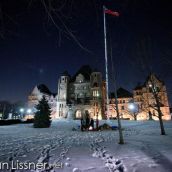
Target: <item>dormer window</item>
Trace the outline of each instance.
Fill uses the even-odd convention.
[[[82,74],[78,74],[76,77],[76,82],[80,83],[84,82],[84,76]]]

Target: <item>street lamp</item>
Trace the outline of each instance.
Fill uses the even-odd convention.
[[[30,114],[31,114],[32,110],[31,109],[27,109],[27,113]]]
[[[135,120],[137,120],[137,115],[138,107],[135,103],[131,103],[128,105],[128,109],[133,113],[134,119]]]
[[[31,119],[32,118],[31,113],[32,113],[32,109],[28,108],[30,109],[26,109],[28,110],[26,111],[28,115],[27,114],[27,119]]]
[[[20,108],[20,112],[23,113],[24,112],[24,108]]]
[[[149,87],[152,88],[152,84],[149,84]]]
[[[24,108],[20,108],[19,112],[20,111],[21,118],[22,117],[23,119]]]
[[[132,103],[128,105],[129,110],[134,111],[135,109],[135,105],[136,104]]]

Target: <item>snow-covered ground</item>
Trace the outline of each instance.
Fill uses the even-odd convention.
[[[34,129],[31,124],[23,124],[7,126],[0,126],[0,171],[4,172],[7,171],[15,172],[20,171],[32,171],[71,172],[121,172],[125,171],[132,172],[172,172],[172,121],[164,122],[167,135],[165,136],[160,135],[159,122],[153,121],[147,121],[143,122],[139,121],[121,121],[124,129],[124,133],[125,145],[118,145],[118,131],[114,131],[82,132],[78,129],[79,121],[65,121],[53,121],[51,128],[45,129]],[[14,169],[8,170],[2,169],[2,162],[8,162],[9,166],[14,162],[24,162],[28,164],[29,162],[40,163],[47,163],[51,168],[46,167],[46,170],[39,170],[38,168],[34,170],[18,170]],[[117,126],[116,121],[112,121],[111,124]],[[51,165],[56,163],[56,167]],[[100,122],[104,124],[104,121]],[[74,128],[77,130],[72,130]]]

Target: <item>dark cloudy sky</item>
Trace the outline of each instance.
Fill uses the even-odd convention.
[[[71,75],[75,73],[81,65],[88,64],[93,68],[97,68],[104,73],[105,66],[104,61],[103,19],[102,10],[103,3],[109,9],[120,11],[120,17],[116,18],[111,16],[107,16],[108,45],[110,53],[110,47],[112,47],[113,60],[117,74],[117,84],[127,89],[132,90],[139,81],[143,82],[149,72],[155,72],[161,79],[165,81],[170,98],[172,101],[172,79],[171,74],[172,70],[172,13],[170,1],[156,0],[109,0],[103,1],[99,0],[78,1],[80,0],[66,1],[66,4],[62,5],[62,1],[56,1],[58,4],[52,2],[53,7],[58,7],[57,16],[53,12],[52,16],[56,24],[63,31],[67,31],[63,23],[69,28],[86,50],[80,47],[70,35],[62,34],[59,38],[59,31],[50,18],[48,20],[48,15],[43,2],[47,5],[47,10],[49,10],[48,0],[36,0],[0,0],[0,57],[1,61],[0,74],[1,81],[0,84],[0,100],[18,101],[19,100],[26,101],[29,93],[35,85],[42,83],[46,84],[52,92],[56,92],[58,79],[60,75],[63,71],[68,70]],[[113,90],[112,79],[110,89]],[[110,75],[112,69],[109,67]]]

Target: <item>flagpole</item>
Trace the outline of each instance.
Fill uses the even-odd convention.
[[[105,53],[105,70],[106,84],[106,100],[107,114],[107,119],[109,119],[109,95],[108,80],[108,66],[107,51],[107,46],[106,31],[106,18],[105,14],[106,16],[105,11],[106,7],[104,6],[103,7],[104,24],[104,39]]]

